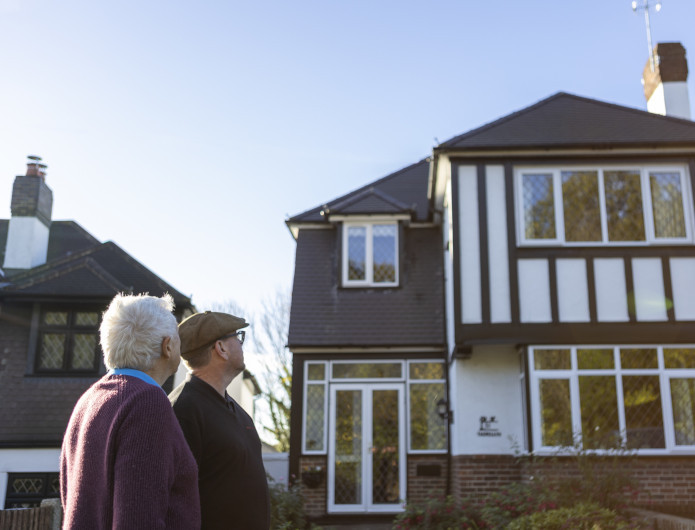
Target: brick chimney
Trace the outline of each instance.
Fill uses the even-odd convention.
[[[46,262],[53,198],[51,189],[45,184],[45,165],[41,163],[41,158],[36,156],[29,156],[26,175],[15,177],[11,202],[11,218],[9,223],[3,269],[28,269],[41,265]]]
[[[653,113],[687,119],[691,119],[691,115],[687,84],[688,70],[685,48],[679,43],[659,43],[654,48],[654,68],[653,72],[649,59],[643,71],[643,82],[648,111]]]

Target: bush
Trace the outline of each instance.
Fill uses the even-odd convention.
[[[398,515],[393,524],[393,528],[399,530],[442,530],[465,529],[477,529],[486,528],[475,505],[463,502],[457,502],[452,496],[445,498],[432,499],[423,504],[413,503],[407,503],[404,512]]]
[[[557,508],[557,503],[547,492],[535,484],[529,484],[515,483],[487,496],[481,503],[481,512],[483,521],[491,528],[503,528],[513,520],[519,517]]]
[[[522,516],[516,519],[506,526],[507,530],[614,530],[647,529],[652,527],[647,523],[626,519],[610,509],[602,508],[598,505],[593,503],[581,503],[569,508],[561,508]]]
[[[299,488],[297,485],[287,487],[283,484],[275,483],[271,479],[269,483],[271,510],[271,530],[297,530],[307,528],[307,521],[304,506],[304,500]]]

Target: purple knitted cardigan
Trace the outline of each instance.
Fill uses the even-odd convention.
[[[65,434],[61,455],[60,489],[64,512],[63,529],[113,529],[200,529],[200,517],[197,466],[184,438],[166,395],[160,388],[134,377],[122,375],[106,375],[86,391],[75,406]]]

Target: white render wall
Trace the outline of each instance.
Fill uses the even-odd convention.
[[[0,508],[4,506],[7,491],[8,473],[24,473],[35,472],[52,473],[59,472],[60,449],[0,449]]]
[[[6,268],[29,269],[46,263],[49,234],[49,228],[36,217],[11,217],[9,224],[6,246],[5,260],[2,266]]]
[[[655,89],[647,103],[648,111],[657,114],[665,115],[691,120],[691,113],[687,83],[685,80],[680,82],[672,82],[660,83]]]
[[[480,454],[514,454],[516,450],[524,450],[524,429],[523,380],[520,374],[520,358],[514,346],[506,345],[474,347],[471,357],[465,360],[457,359],[454,363],[452,369],[453,380],[452,397],[454,408],[454,421],[452,425],[452,455]],[[488,420],[487,425],[480,421],[483,417]],[[494,422],[489,422],[494,416]]]

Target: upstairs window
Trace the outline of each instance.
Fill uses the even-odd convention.
[[[398,282],[398,226],[396,222],[377,222],[373,223],[346,223],[344,232],[343,245],[343,285],[348,286],[396,286]]]
[[[524,244],[581,244],[585,245],[624,244],[666,244],[690,242],[692,238],[690,223],[690,192],[683,167],[606,167],[602,168],[567,168],[523,169],[517,171],[518,195],[520,218],[520,241]]]
[[[63,373],[78,374],[94,374],[98,372],[100,364],[100,350],[98,342],[98,328],[100,321],[100,313],[95,310],[82,310],[45,309],[41,311],[36,357],[36,373],[44,373],[59,374]]]

